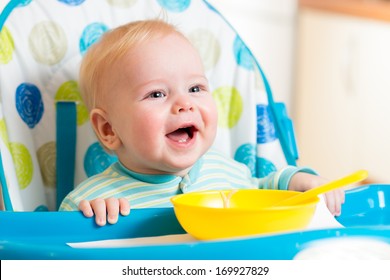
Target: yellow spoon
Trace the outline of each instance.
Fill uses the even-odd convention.
[[[287,206],[296,205],[305,201],[309,199],[332,190],[346,186],[350,184],[358,182],[363,180],[368,177],[368,172],[365,170],[360,170],[340,179],[333,181],[312,189],[296,195],[292,197],[285,199],[274,204],[271,206]]]

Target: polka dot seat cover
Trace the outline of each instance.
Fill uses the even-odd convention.
[[[163,14],[191,40],[202,56],[212,93],[217,103],[219,114],[219,123],[217,136],[214,146],[239,161],[248,165],[254,176],[261,177],[287,164],[286,156],[280,140],[281,133],[274,116],[268,85],[256,61],[249,50],[235,31],[214,8],[205,1],[199,0],[27,0],[19,2],[6,19],[0,34],[0,148],[8,190],[15,211],[32,211],[42,206],[55,211],[56,173],[56,149],[62,149],[56,145],[56,114],[56,102],[61,101],[75,101],[77,105],[77,141],[74,185],[105,168],[117,158],[106,154],[98,143],[89,123],[87,110],[81,99],[77,80],[79,63],[89,46],[98,40],[103,33],[112,28],[130,21],[157,17]],[[0,0],[0,9],[4,8],[9,1]]]

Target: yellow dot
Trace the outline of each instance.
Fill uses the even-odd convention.
[[[6,126],[5,121],[6,120],[2,119],[0,121],[0,136],[3,142],[8,148],[9,150],[9,142]]]
[[[1,32],[0,33],[0,64],[6,64],[12,60],[12,56],[14,49],[14,42],[11,34],[8,29],[4,26]]]
[[[33,175],[33,164],[31,156],[29,151],[22,143],[10,142],[10,150],[16,170],[16,174],[20,189],[26,189],[31,182]]]
[[[241,117],[243,109],[243,101],[241,96],[238,90],[234,87],[226,86],[217,88],[213,93],[213,96],[217,104],[218,114],[219,114],[218,121],[218,126],[225,128],[231,128],[235,126]]]
[[[80,90],[76,81],[71,80],[65,82],[61,85],[57,91],[55,98],[55,100],[60,101],[73,101],[77,102],[77,108],[76,106],[77,114],[77,125],[81,125],[88,121],[89,117],[89,114],[87,109],[85,105],[82,101]]]

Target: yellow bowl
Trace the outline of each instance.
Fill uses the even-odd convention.
[[[274,203],[292,196],[299,193],[292,191],[270,190],[255,190],[215,191],[209,191],[188,193],[175,196],[170,199],[173,204],[176,217],[183,228],[194,237],[201,240],[208,240],[222,238],[240,237],[259,234],[274,233],[304,229],[312,219],[317,204],[319,200],[318,196],[297,206],[269,207]]]

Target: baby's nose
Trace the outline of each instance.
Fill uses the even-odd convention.
[[[175,113],[179,113],[184,112],[193,111],[194,109],[193,105],[189,97],[185,96],[182,96],[177,98],[173,107],[174,114]]]

